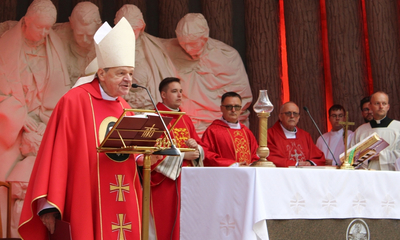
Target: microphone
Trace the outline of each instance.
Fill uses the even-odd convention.
[[[339,166],[339,165],[335,157],[326,141],[321,132],[319,128],[314,120],[311,115],[307,107],[304,106],[303,108],[308,114],[310,118],[314,124],[320,135],[328,149],[332,156],[334,161],[335,161],[336,165]]]
[[[170,140],[171,146],[169,149],[160,150],[152,153],[154,154],[152,155],[163,155],[176,156],[180,156],[180,150],[177,148],[176,147],[173,142],[169,131],[153,99],[148,89],[147,88],[134,83],[132,85],[133,88],[141,88],[146,90],[159,117],[163,125],[163,126],[167,133],[168,139]]]

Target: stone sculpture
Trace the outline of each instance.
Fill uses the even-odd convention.
[[[236,50],[223,42],[213,39],[209,37],[209,28],[206,20],[202,14],[196,13],[189,13],[180,20],[176,28],[176,32],[177,38],[162,41],[174,65],[178,71],[178,75],[181,80],[183,91],[182,109],[191,117],[198,134],[202,135],[206,128],[210,125],[213,120],[221,118],[221,113],[220,109],[221,101],[221,96],[226,92],[232,91],[238,93],[242,98],[242,113],[239,120],[247,125],[247,120],[249,113],[247,109],[250,105],[252,101],[252,95],[248,77],[241,58]]]
[[[92,3],[87,1],[85,2],[79,2],[74,8],[69,18],[69,22],[55,24],[53,28],[60,37],[62,39],[67,59],[66,59],[69,75],[71,80],[71,84],[74,84],[80,76],[84,75],[85,68],[95,57],[95,50],[93,36],[102,23],[98,7]]]
[[[70,81],[65,61],[65,55],[61,40],[52,29],[56,19],[57,11],[51,0],[34,0],[29,7],[25,16],[13,27],[4,33],[0,39],[0,128],[2,132],[0,136],[0,180],[13,181],[13,202],[21,203],[37,152],[48,121],[51,113],[61,96],[70,89]],[[12,226],[17,227],[22,204],[13,205]],[[14,227],[11,234],[15,237],[19,236]]]

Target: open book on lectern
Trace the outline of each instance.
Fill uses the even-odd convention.
[[[146,147],[153,147],[157,144],[157,139],[161,137],[164,133],[165,129],[163,124],[161,121],[160,116],[154,113],[140,114],[129,116],[126,115],[126,110],[120,117],[113,125],[109,124],[112,128],[108,130],[106,136],[98,148],[103,149],[113,149],[130,148],[135,146]],[[161,117],[164,121],[166,126],[172,121],[172,117]]]
[[[347,158],[350,158],[349,157],[354,150],[352,164],[355,166],[357,166],[365,161],[369,160],[376,156],[378,154],[389,145],[387,142],[376,133],[373,133],[352,147],[347,150]],[[344,152],[339,156],[341,162],[344,162],[345,160]]]

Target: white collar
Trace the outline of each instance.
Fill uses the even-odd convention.
[[[100,84],[99,82],[100,92],[101,90],[101,95],[104,100],[113,101],[114,101],[119,97],[112,97],[107,94],[104,90]]]
[[[169,107],[163,103],[162,102],[163,105],[172,111],[180,112],[179,111],[181,110],[179,108],[175,109]]]
[[[220,120],[224,122],[232,129],[241,129],[241,124],[240,126],[239,120],[237,123],[233,123],[227,122],[222,116]]]
[[[381,124],[381,121],[385,119],[386,118],[386,114],[385,117],[381,118],[383,119],[377,120],[373,119],[375,120],[377,124]]]
[[[281,123],[280,121],[280,126],[281,126],[285,135],[287,139],[294,139],[296,138],[297,128],[295,127],[294,131],[290,131],[285,128],[284,127]]]

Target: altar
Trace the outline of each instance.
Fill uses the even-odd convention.
[[[351,170],[278,168],[255,168],[251,167],[235,168],[216,168],[183,168],[182,173],[181,196],[181,239],[185,240],[254,239],[346,239],[346,234],[360,234],[376,236],[386,234],[387,239],[399,239],[398,232],[400,225],[400,172]],[[392,235],[397,237],[393,238],[387,237]],[[339,237],[332,236],[337,233]],[[301,237],[301,233],[307,238]],[[355,225],[350,224],[355,221]]]

